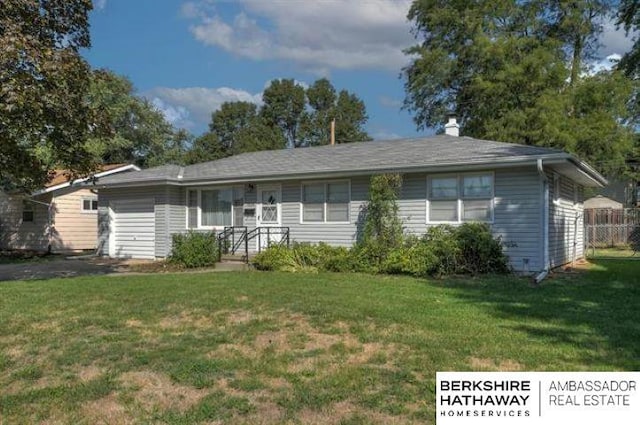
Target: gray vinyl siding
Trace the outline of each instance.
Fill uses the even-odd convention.
[[[541,200],[542,183],[534,166],[526,168],[501,169],[494,171],[494,221],[491,226],[494,235],[501,237],[505,253],[509,256],[511,265],[517,272],[525,271],[524,260],[528,261],[527,269],[531,272],[540,270],[542,266],[542,211]],[[431,224],[426,223],[427,174],[408,174],[403,177],[403,189],[398,203],[400,216],[406,233],[417,235],[423,234]]]
[[[582,188],[578,186],[578,203],[574,203],[574,183],[564,176],[560,176],[560,195],[556,199],[556,189],[553,178],[553,173],[548,173],[550,193],[549,212],[549,257],[552,268],[561,266],[583,257],[584,253],[583,192]]]
[[[543,183],[535,167],[528,168],[507,169],[496,171],[495,186],[495,198],[494,221],[492,228],[494,235],[501,237],[505,253],[509,256],[511,266],[517,271],[523,271],[525,267],[524,262],[528,261],[528,271],[539,271],[543,269],[543,207],[542,200]]]
[[[529,260],[526,268],[530,273],[542,270],[542,183],[535,166],[497,170],[494,171],[494,222],[490,224],[494,235],[501,237],[505,251],[510,258],[510,265],[517,271],[525,271],[524,260]],[[370,176],[359,176],[339,180],[349,180],[351,196],[349,221],[345,223],[302,223],[301,218],[301,186],[304,180],[294,180],[278,182],[281,186],[281,225],[290,228],[291,241],[315,243],[322,242],[338,246],[351,246],[356,242],[362,227],[362,213],[368,198]],[[153,197],[155,204],[156,235],[155,246],[157,257],[167,257],[171,252],[171,234],[186,232],[185,188],[172,186],[100,190],[99,211],[101,223],[108,222],[108,205],[111,200],[145,198]],[[423,173],[404,174],[402,191],[398,202],[400,215],[406,233],[421,235],[427,230],[426,213],[427,175]],[[245,185],[244,209],[255,209],[260,183]],[[251,229],[255,227],[255,216],[244,216],[244,225]],[[103,253],[108,254],[108,242],[103,247]],[[101,229],[101,236],[106,233]]]

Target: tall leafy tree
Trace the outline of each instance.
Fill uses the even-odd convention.
[[[597,23],[606,11],[606,5],[596,1],[583,2],[532,0],[528,1],[502,0],[469,3],[464,1],[421,0],[413,3],[408,16],[415,22],[415,33],[421,43],[407,51],[413,56],[413,61],[404,71],[406,93],[405,107],[415,113],[414,119],[419,128],[440,127],[448,113],[453,112],[460,118],[464,134],[480,138],[562,148],[598,163],[603,172],[619,172],[620,159],[628,153],[630,145],[627,102],[631,94],[631,87],[624,77],[615,72],[607,72],[592,76],[585,72],[585,63],[593,52],[594,42],[600,30]],[[608,129],[607,137],[592,139],[597,129]],[[598,96],[609,91],[610,95],[602,104]]]
[[[279,128],[283,134],[288,148],[300,147],[303,143],[299,136],[299,129],[305,106],[305,92],[304,88],[292,79],[277,79],[272,81],[270,85],[263,91],[263,100],[264,104],[261,110],[261,115],[264,119],[267,126]]]
[[[225,150],[215,134],[210,132],[208,132],[194,139],[191,149],[188,150],[185,155],[185,163],[192,164],[220,159],[228,156],[228,151]]]
[[[55,167],[64,167],[80,174],[91,169],[91,157],[83,147],[91,119],[85,96],[89,87],[89,67],[79,53],[80,49],[90,47],[88,14],[92,7],[91,0],[3,0],[0,6],[0,112],[0,182],[5,186],[27,190],[41,186],[48,178],[48,171]]]
[[[336,143],[342,143],[357,142],[370,140],[370,136],[362,129],[368,118],[364,102],[355,95],[343,89],[338,95],[335,89],[328,79],[323,78],[318,80],[306,90],[308,107],[302,119],[301,128],[302,145],[321,145],[328,144],[330,140],[330,127],[332,119],[336,121]]]
[[[180,151],[185,149],[189,136],[184,132],[176,132],[160,112],[147,100],[135,95],[133,85],[126,77],[120,76],[108,70],[95,70],[92,75],[88,99],[94,121],[86,146],[98,163],[110,163],[131,162],[144,167],[169,162],[179,162]]]
[[[640,30],[640,1],[636,0],[620,0],[618,14],[618,25],[622,26],[626,32],[627,36],[632,32]],[[640,38],[636,38],[633,46],[630,51],[624,55],[620,63],[620,67],[630,76],[637,79],[640,75]]]

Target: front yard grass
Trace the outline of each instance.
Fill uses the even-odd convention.
[[[640,370],[640,261],[597,261],[587,273],[560,275],[535,288],[527,280],[511,277],[460,278],[432,281],[409,278],[342,274],[214,273],[82,278],[0,283],[0,423],[174,423],[274,423],[434,423],[435,371],[459,370]]]

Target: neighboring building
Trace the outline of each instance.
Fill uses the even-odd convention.
[[[27,196],[0,192],[0,249],[48,251],[61,253],[97,249],[97,222],[98,194],[92,183],[93,179],[130,171],[141,171],[137,166],[124,164],[111,164],[102,166],[99,172],[90,177],[70,181],[64,170],[56,170],[52,179],[44,188]]]
[[[351,246],[360,234],[371,175],[390,172],[403,174],[403,185],[398,205],[406,233],[423,234],[429,226],[446,223],[455,225],[472,220],[488,222],[495,236],[500,236],[511,265],[516,271],[533,273],[561,265],[583,256],[583,187],[603,187],[607,180],[587,164],[564,152],[545,148],[457,137],[457,125],[449,123],[446,135],[423,138],[383,141],[247,153],[215,161],[187,166],[166,165],[137,172],[100,179],[99,225],[102,253],[113,257],[164,258],[171,253],[171,234],[185,232],[189,229],[220,232],[231,226],[261,237],[251,239],[251,251],[281,237],[280,227],[288,228],[291,241]]]
[[[624,209],[623,203],[617,201],[605,196],[601,195],[597,195],[584,201],[584,209],[605,209],[620,210]]]
[[[640,182],[632,179],[623,180],[615,179],[611,179],[606,187],[597,191],[598,194],[614,201],[622,204],[624,208],[630,208],[640,206]]]

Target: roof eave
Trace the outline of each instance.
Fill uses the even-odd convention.
[[[322,172],[294,173],[271,175],[255,175],[230,177],[223,179],[216,179],[212,177],[184,178],[180,179],[172,178],[163,178],[118,182],[98,186],[104,188],[115,188],[134,187],[142,185],[159,185],[192,186],[211,184],[227,184],[264,181],[306,179],[367,175],[374,173],[390,173],[445,172],[454,170],[465,171],[471,171],[492,168],[507,168],[535,164],[537,159],[541,158],[547,161],[566,161],[569,155],[563,153],[555,154],[546,155],[513,157],[474,163],[453,163],[428,166],[396,167],[384,167],[355,170],[338,170]]]
[[[32,192],[31,196],[36,196],[44,194],[49,193],[75,185],[77,185],[86,181],[91,178],[98,178],[125,171],[132,170],[136,171],[140,171],[140,168],[133,164],[127,164],[127,165],[120,167],[115,168],[107,171],[96,173],[90,176],[70,181],[36,191]]]

